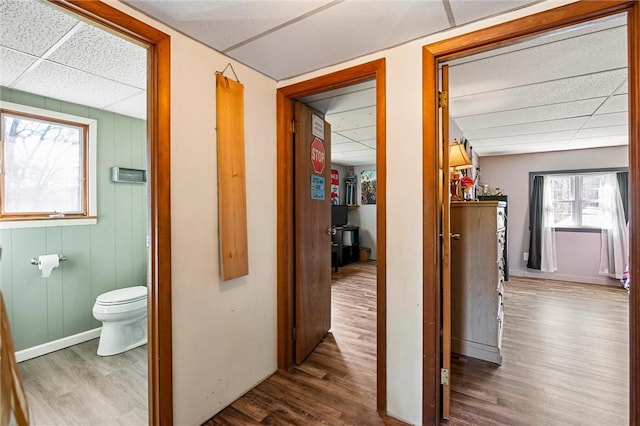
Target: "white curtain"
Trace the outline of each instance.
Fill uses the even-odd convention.
[[[605,176],[605,181],[603,186],[601,199],[603,206],[603,214],[601,234],[601,259],[600,263],[599,274],[619,279],[622,278],[624,270],[629,260],[628,234],[621,194],[620,193],[615,173],[610,173]]]
[[[543,179],[543,204],[542,221],[541,244],[541,266],[540,270],[546,272],[555,272],[557,269],[555,235],[553,206],[553,194],[550,179],[546,175]]]

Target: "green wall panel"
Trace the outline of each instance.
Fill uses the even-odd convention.
[[[63,311],[63,274],[65,262],[60,263],[59,267],[54,269],[48,279],[46,279],[47,297],[48,327],[48,341],[59,339],[63,337],[64,324]],[[61,227],[52,227],[46,228],[46,254],[54,254],[63,255],[65,254],[62,247],[62,234]]]
[[[97,191],[98,223],[94,225],[0,230],[0,245],[4,248],[0,265],[0,287],[5,298],[17,351],[95,328],[101,325],[92,315],[92,307],[98,295],[116,288],[145,284],[147,267],[147,186],[140,184],[112,183],[110,169],[113,165],[147,169],[147,142],[145,121],[84,106],[34,95],[2,87],[0,93],[1,100],[92,118],[98,120],[97,165]],[[48,279],[42,279],[38,268],[29,263],[30,258],[47,253],[64,254],[68,259],[55,269]]]

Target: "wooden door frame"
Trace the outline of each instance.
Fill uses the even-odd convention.
[[[612,0],[608,1],[581,1],[431,44],[423,47],[423,211],[424,231],[423,287],[424,291],[423,338],[423,424],[438,424],[440,420],[440,362],[441,294],[439,270],[438,248],[440,243],[437,192],[438,151],[439,145],[437,134],[438,125],[437,104],[439,63],[487,50],[534,35],[620,12],[628,12],[629,126],[630,213],[631,259],[640,259],[640,212],[634,196],[640,189],[640,25],[640,7],[637,1]],[[629,311],[630,353],[630,392],[629,397],[630,425],[640,425],[640,389],[637,375],[640,371],[640,289],[636,286],[631,290]],[[640,262],[632,262],[631,274],[636,277],[640,276]]]
[[[148,412],[150,425],[173,425],[172,368],[171,276],[170,158],[170,36],[135,18],[100,1],[74,0],[48,0],[79,16],[139,42],[147,47],[149,63],[147,89],[147,126],[149,177],[151,236],[151,281],[148,300]]]
[[[292,135],[293,101],[300,98],[351,85],[372,79],[376,79],[376,159],[377,181],[376,227],[377,239],[377,410],[382,413],[386,413],[386,62],[384,58],[277,89],[277,277],[278,369],[289,370],[294,366],[294,345],[292,333],[295,315],[293,291],[294,285],[294,236],[293,217],[294,205],[293,174],[294,156],[291,142]]]

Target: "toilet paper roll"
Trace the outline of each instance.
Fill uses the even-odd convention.
[[[38,267],[41,271],[42,275],[42,278],[48,278],[50,275],[53,269],[59,266],[59,254],[51,254],[49,255],[43,255],[39,256],[39,260]]]

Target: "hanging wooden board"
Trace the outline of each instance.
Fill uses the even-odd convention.
[[[217,135],[219,202],[220,265],[222,280],[227,280],[245,275],[249,272],[248,261],[245,160],[244,143],[244,124],[243,85],[220,74],[216,74],[217,96]]]

